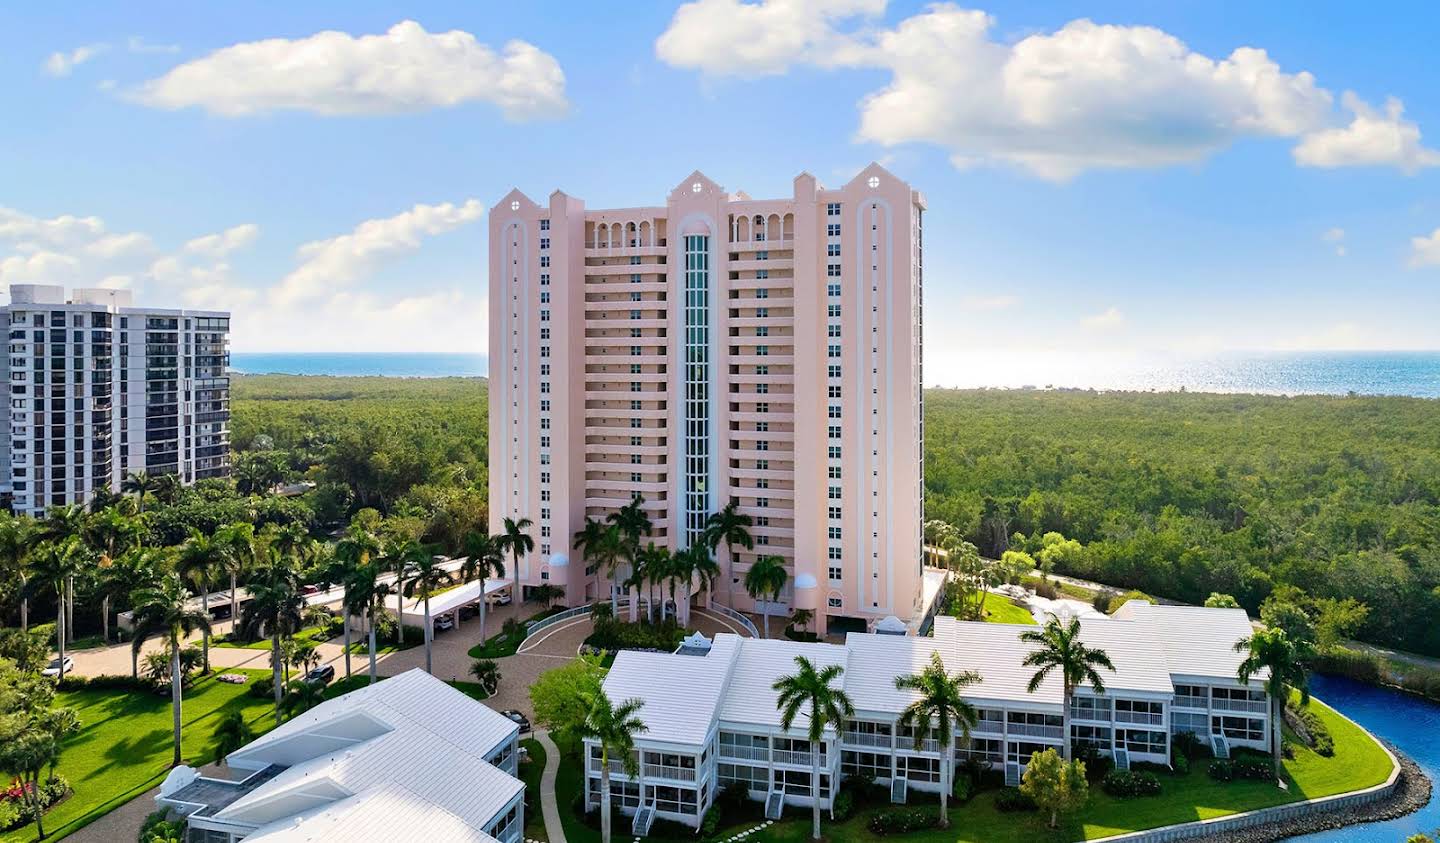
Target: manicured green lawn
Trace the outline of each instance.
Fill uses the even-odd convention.
[[[169,771],[172,754],[172,711],[169,695],[117,690],[83,690],[58,693],[56,705],[74,708],[83,725],[81,731],[67,741],[57,771],[70,782],[75,794],[45,815],[46,838],[66,836],[158,784]],[[271,704],[246,694],[247,686],[226,684],[207,677],[197,680],[183,698],[182,746],[186,762],[197,767],[213,760],[212,731],[225,712],[241,710],[258,734],[273,725]],[[33,824],[4,835],[3,841],[29,841],[35,839]],[[260,671],[226,671],[256,678],[265,674]]]
[[[317,626],[303,628],[295,633],[294,639],[297,643],[309,643],[320,644],[329,641],[330,637],[324,628]],[[212,646],[226,648],[239,648],[257,650],[270,650],[272,645],[270,640],[266,638],[251,642],[236,642],[218,639],[212,639]]]
[[[467,652],[470,657],[480,659],[495,659],[514,655],[526,637],[524,628],[528,623],[545,618],[565,610],[564,607],[552,607],[535,614],[526,619],[517,633],[511,634],[499,633],[488,638],[483,645],[477,644]]]
[[[520,741],[521,747],[526,751],[528,759],[520,765],[519,770],[526,789],[526,808],[524,838],[531,840],[548,841],[539,794],[541,778],[547,759],[546,751],[541,743],[534,739],[525,739]]]
[[[1216,782],[1207,775],[1208,760],[1195,761],[1188,776],[1161,776],[1162,792],[1159,796],[1122,800],[1106,795],[1097,783],[1091,785],[1091,799],[1085,810],[1063,822],[1055,832],[1047,828],[1047,818],[1035,813],[1002,813],[993,806],[997,791],[985,791],[966,804],[951,810],[951,828],[883,838],[868,831],[868,818],[882,808],[867,808],[842,824],[822,821],[822,834],[832,843],[1026,843],[1033,841],[1060,843],[1088,839],[1241,812],[1301,800],[1361,789],[1381,783],[1390,775],[1390,761],[1382,748],[1358,728],[1318,701],[1311,703],[1335,739],[1335,756],[1325,758],[1297,745],[1294,758],[1283,763],[1289,791],[1261,781]],[[577,756],[565,749],[567,763],[561,765],[556,789],[567,837],[573,843],[595,843],[600,835],[583,824],[568,807],[583,785],[583,772]],[[810,838],[809,812],[787,808],[785,818],[754,838],[782,843],[803,843]],[[733,828],[717,836],[722,839],[733,834]]]
[[[985,601],[985,621],[995,623],[1024,624],[1036,625],[1036,621],[1028,609],[1000,595],[992,594]]]

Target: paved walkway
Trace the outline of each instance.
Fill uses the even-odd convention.
[[[555,787],[560,760],[559,750],[545,730],[536,730],[533,735],[546,751],[546,764],[542,774],[540,799],[548,843],[567,843],[563,825],[561,821]]]

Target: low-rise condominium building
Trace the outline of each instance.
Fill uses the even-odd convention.
[[[225,757],[233,779],[206,778],[190,767],[177,767],[164,781],[155,803],[188,819],[187,843],[292,843],[339,840],[351,843],[393,843],[404,840],[455,841],[462,843],[519,843],[524,827],[524,785],[518,777],[518,724],[423,671],[417,669],[323,702]]]
[[[1052,672],[1033,693],[1028,686],[1036,670],[1021,663],[1034,646],[1019,639],[1028,626],[966,622],[937,616],[932,637],[850,632],[842,644],[755,639],[720,633],[709,647],[690,641],[676,653],[620,652],[603,684],[611,701],[643,700],[638,716],[647,728],[636,737],[638,776],[628,776],[620,759],[611,759],[611,797],[642,832],[655,817],[697,825],[722,788],[743,782],[752,798],[766,801],[766,816],[777,816],[783,805],[810,806],[813,752],[821,753],[820,800],[829,808],[836,784],[848,775],[867,775],[888,786],[898,802],[909,789],[939,790],[942,749],[932,734],[899,728],[900,714],[917,696],[895,686],[895,678],[921,672],[938,652],[949,672],[972,670],[982,677],[964,693],[980,716],[967,741],[956,735],[955,762],[973,758],[1004,772],[1007,782],[1017,784],[1032,754],[1065,744],[1087,742],[1123,766],[1134,760],[1169,764],[1172,737],[1188,731],[1223,755],[1232,747],[1268,748],[1270,707],[1262,673],[1243,686],[1236,677],[1243,656],[1234,645],[1252,631],[1243,610],[1161,606],[1131,601],[1112,617],[1082,619],[1083,642],[1108,653],[1116,671],[1103,671],[1104,694],[1080,685],[1066,712],[1061,678]],[[838,681],[856,710],[839,731],[827,726],[825,740],[817,747],[807,739],[808,719],[803,712],[789,731],[782,729],[773,683],[795,672],[801,655],[820,667],[836,664],[845,670]],[[587,743],[587,808],[599,807],[601,792],[599,747]]]

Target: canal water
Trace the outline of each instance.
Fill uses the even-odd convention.
[[[1374,734],[1388,741],[1415,761],[1433,781],[1440,785],[1440,705],[1412,695],[1339,677],[1315,675],[1311,681],[1311,692]],[[1308,843],[1401,843],[1409,836],[1418,832],[1432,833],[1440,828],[1440,789],[1422,811],[1396,820],[1351,827],[1291,839]]]

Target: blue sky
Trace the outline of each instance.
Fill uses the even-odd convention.
[[[962,369],[1026,358],[1060,360],[1231,350],[1440,347],[1440,82],[1433,57],[1440,19],[1426,4],[1119,2],[941,5],[875,0],[707,0],[680,4],[482,4],[27,4],[6,10],[0,43],[0,281],[129,286],[141,301],[233,308],[235,350],[484,350],[485,210],[513,185],[540,199],[558,186],[596,207],[653,203],[693,168],[755,196],[785,195],[802,169],[835,184],[877,159],[927,194],[927,374],[945,384]]]

